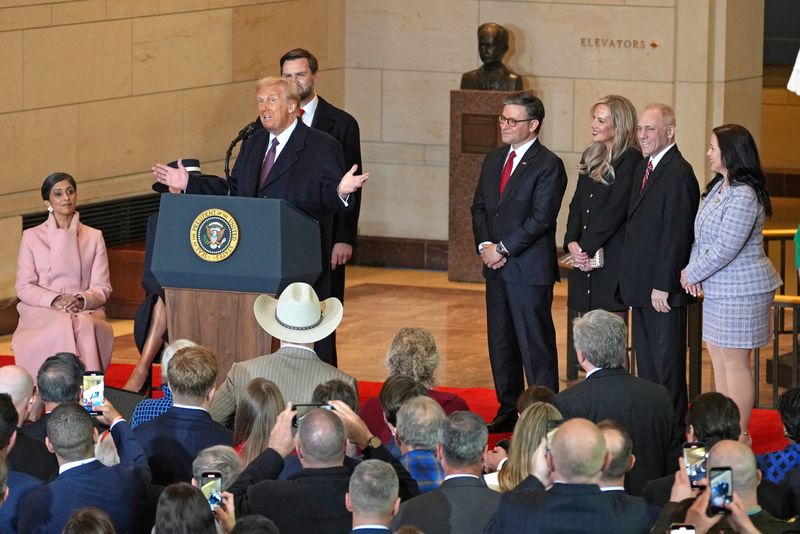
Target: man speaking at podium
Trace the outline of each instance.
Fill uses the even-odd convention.
[[[175,169],[159,163],[152,168],[158,182],[191,194],[213,194],[284,199],[318,221],[321,229],[322,258],[321,273],[313,286],[321,300],[330,296],[330,269],[332,245],[332,227],[334,213],[347,211],[354,208],[349,196],[359,189],[368,178],[368,174],[356,175],[356,165],[344,175],[344,161],[341,146],[334,138],[323,132],[310,128],[297,118],[300,100],[296,83],[284,79],[271,77],[260,80],[257,85],[258,117],[264,129],[256,129],[242,144],[229,181],[215,176],[190,175],[181,164]],[[329,342],[320,344],[316,348],[319,356],[323,361],[330,362],[333,347]]]

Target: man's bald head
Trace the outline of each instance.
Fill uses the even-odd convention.
[[[595,424],[588,420],[580,418],[574,418],[563,423],[558,429],[552,440],[551,455],[552,468],[555,479],[570,483],[597,483],[604,467],[607,462],[607,451],[603,433]]]
[[[757,487],[761,479],[760,473],[758,472],[755,455],[749,447],[737,441],[729,440],[722,440],[712,447],[709,453],[707,465],[709,469],[716,467],[730,467],[733,471],[733,488],[744,500],[748,497],[755,499]]]
[[[9,394],[18,413],[21,425],[27,417],[34,391],[34,383],[33,379],[26,369],[22,367],[14,365],[0,366],[0,392]]]
[[[344,426],[338,416],[327,410],[318,408],[310,411],[301,420],[297,436],[301,456],[300,460],[304,467],[323,467],[342,466],[344,461],[346,439]]]

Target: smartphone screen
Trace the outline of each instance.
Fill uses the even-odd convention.
[[[218,505],[222,503],[222,476],[220,472],[205,472],[201,474],[200,489],[207,500],[212,511]]]
[[[90,414],[95,415],[101,413],[95,408],[104,403],[104,374],[100,371],[86,371],[83,376],[82,405]]]
[[[548,420],[546,426],[546,447],[549,452],[552,446],[552,440],[559,427],[563,422],[563,420]]]
[[[692,488],[698,488],[697,482],[706,477],[706,449],[703,443],[697,442],[683,444],[683,456],[688,477]]]
[[[732,469],[728,467],[711,468],[709,480],[710,496],[708,510],[709,514],[728,514],[729,512],[723,505],[732,502],[733,485],[732,482]]]
[[[695,534],[696,531],[694,525],[688,524],[680,524],[674,523],[670,525],[670,534]]]

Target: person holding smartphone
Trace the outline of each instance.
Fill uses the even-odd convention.
[[[766,533],[783,533],[791,528],[791,523],[774,517],[762,508],[758,502],[757,487],[761,479],[752,450],[743,444],[733,440],[721,440],[710,449],[707,462],[708,477],[700,484],[706,488],[692,490],[682,457],[679,461],[680,468],[675,478],[670,502],[665,505],[652,531],[657,532],[666,532],[672,523],[694,524],[697,534],[709,532]]]

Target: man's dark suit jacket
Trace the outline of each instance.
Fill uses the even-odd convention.
[[[199,452],[206,448],[216,445],[233,445],[233,436],[231,430],[215,422],[206,410],[172,407],[165,413],[136,427],[133,431],[146,453],[152,474],[153,484],[165,486],[175,482],[190,482],[192,477],[192,463]]]
[[[612,419],[627,429],[633,439],[636,462],[633,469],[626,476],[626,488],[631,494],[638,495],[647,481],[664,475],[676,465],[679,448],[679,439],[670,398],[665,388],[658,384],[632,376],[622,368],[597,370],[582,382],[573,385],[555,396],[553,402],[565,418],[582,417],[596,423],[606,419]]]
[[[551,534],[583,532],[612,532],[616,534],[640,534],[649,532],[650,523],[646,503],[640,499],[632,499],[628,505],[622,505],[619,500],[602,492],[596,484],[572,484],[556,483],[546,492],[538,479],[531,475],[522,482],[518,487],[502,496],[499,508],[484,532],[493,534],[498,533],[544,533]]]
[[[227,194],[245,197],[264,197],[286,200],[319,222],[322,251],[321,275],[313,285],[321,301],[330,295],[329,273],[332,244],[332,229],[334,213],[345,212],[353,209],[354,202],[343,203],[337,193],[338,184],[345,173],[342,150],[338,141],[324,132],[306,126],[298,120],[295,128],[272,167],[263,188],[259,188],[259,176],[269,140],[269,131],[258,128],[242,145],[234,166],[229,183],[215,176],[195,176],[191,175],[185,192],[191,194]]]
[[[22,429],[24,434],[34,440],[35,440],[44,445],[44,439],[46,436],[46,425],[50,414],[45,412],[38,420],[26,425]]]
[[[788,519],[798,514],[790,492],[780,485],[763,478],[757,489],[757,500],[760,506],[775,518]],[[674,481],[674,474],[670,474],[647,482],[642,490],[641,495],[646,501],[660,508],[666,505],[670,500],[671,492]]]
[[[693,240],[693,224],[699,201],[699,187],[691,166],[674,145],[664,155],[652,172],[643,190],[639,192],[649,158],[644,158],[635,168],[633,187],[625,230],[625,241],[622,254],[619,286],[622,299],[627,306],[650,307],[652,290],[656,289],[669,292],[668,302],[670,306],[686,306],[693,299],[680,287],[680,271],[687,265]]]
[[[486,525],[496,511],[502,495],[488,488],[483,480],[475,477],[458,477],[445,480],[439,489],[418,496],[402,504],[392,523],[393,530],[405,525],[412,525],[425,533],[482,533]]]
[[[43,443],[43,438],[39,441],[27,435],[23,429],[18,428],[15,443],[7,458],[9,469],[30,475],[45,482],[55,479],[58,474],[58,463],[54,454],[49,452]]]
[[[491,279],[498,277],[507,282],[524,285],[551,285],[559,279],[555,239],[556,220],[567,183],[567,178],[563,162],[537,139],[528,149],[512,174],[503,195],[499,195],[500,175],[510,148],[506,145],[489,152],[484,161],[472,208],[472,217],[476,251],[479,244],[488,241],[494,243],[502,242],[510,254],[506,263],[501,269],[493,270],[484,266],[483,271],[484,278]]]
[[[43,484],[42,480],[35,478],[24,473],[13,470],[8,470],[7,485],[9,489],[8,497],[2,504],[0,508],[0,533],[7,534],[12,534],[18,532],[18,521],[23,499],[33,490],[39,487]]]
[[[276,524],[282,534],[331,533],[345,533],[351,530],[352,514],[346,509],[344,497],[349,487],[349,480],[352,473],[351,463],[339,467],[304,469],[285,480],[276,480],[284,465],[283,459],[274,449],[267,449],[248,465],[235,482],[228,489],[235,497],[236,515],[241,516],[255,513],[266,516]],[[420,494],[418,486],[408,473],[386,448],[382,446],[375,449],[363,450],[365,459],[379,459],[391,464],[398,474],[401,500],[405,500]]]
[[[19,532],[60,534],[69,517],[75,510],[88,506],[100,508],[109,515],[118,534],[138,532],[138,523],[150,479],[150,472],[145,454],[126,422],[122,421],[114,425],[111,431],[121,463],[112,467],[106,467],[97,460],[68,470],[53,481],[30,492],[23,502],[19,522]]]

